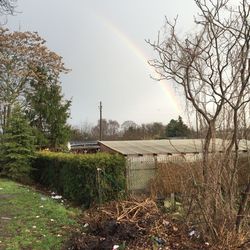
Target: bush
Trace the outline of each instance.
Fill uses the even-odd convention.
[[[125,191],[125,161],[124,157],[117,155],[105,154],[101,153],[97,154],[78,155],[67,153],[40,152],[34,161],[33,166],[34,170],[33,177],[37,182],[58,192],[68,199],[78,204],[89,206],[94,203],[100,202],[104,202],[109,200],[116,199]]]

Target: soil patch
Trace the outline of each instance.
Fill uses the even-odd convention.
[[[0,200],[3,199],[9,199],[16,196],[16,194],[0,194]]]

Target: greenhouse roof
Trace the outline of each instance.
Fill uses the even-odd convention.
[[[200,139],[165,139],[163,140],[141,140],[119,141],[99,141],[100,144],[105,146],[110,149],[124,155],[143,155],[166,154],[176,154],[201,153],[202,151],[204,140]],[[215,139],[216,152],[224,151],[228,141],[224,141],[221,139]],[[242,140],[239,144],[239,151],[247,151],[247,144],[250,145],[250,141]]]

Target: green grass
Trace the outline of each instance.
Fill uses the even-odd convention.
[[[65,208],[62,204],[36,191],[30,187],[26,187],[9,180],[0,179],[0,250],[4,249],[7,250],[27,249],[38,250],[61,249],[63,244],[68,239],[70,228],[78,226],[74,220],[78,213],[76,209]]]

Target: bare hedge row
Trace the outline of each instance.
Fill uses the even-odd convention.
[[[184,162],[178,162],[158,163],[156,174],[150,183],[151,193],[155,194],[159,194],[165,196],[171,193],[180,193],[187,192],[189,188],[191,188],[195,185],[194,181],[198,186],[201,181],[202,175],[202,162],[199,161],[195,162],[188,162],[182,161]],[[239,160],[237,176],[238,182],[239,187],[242,187],[247,184],[248,180],[250,176],[250,162],[247,156],[241,156]],[[211,167],[216,168],[216,162],[211,161]]]

